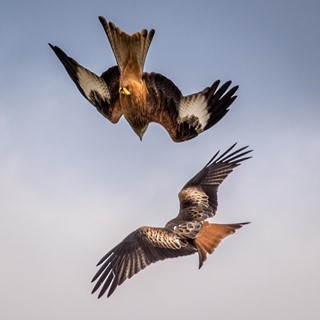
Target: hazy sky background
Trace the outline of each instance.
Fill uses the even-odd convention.
[[[0,318],[8,320],[33,319],[159,319],[236,319],[240,320],[273,319],[319,319],[320,274],[319,192],[320,124],[320,1],[82,1],[3,1],[0,5],[0,240],[1,264],[0,271]],[[156,28],[156,33],[148,54],[145,70],[159,72],[172,79],[185,95],[201,90],[218,79],[239,84],[238,98],[225,118],[217,125],[191,141],[180,144],[173,143],[163,127],[150,125],[142,144],[123,118],[116,126],[107,121],[82,97],[47,43],[58,45],[80,63],[98,74],[116,63],[103,29],[98,20],[100,14],[130,34],[145,28]],[[250,145],[254,150],[253,159],[245,162],[228,177],[219,190],[219,207],[215,222],[253,222],[224,241],[198,272],[198,256],[169,260],[152,265],[119,287],[111,298],[96,299],[97,295],[91,295],[91,278],[97,270],[95,263],[130,232],[142,225],[161,226],[178,213],[178,191],[203,166],[218,149],[225,149],[237,141],[239,146]]]

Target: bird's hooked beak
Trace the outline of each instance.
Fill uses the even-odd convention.
[[[136,130],[134,129],[135,132],[138,136],[140,140],[141,141],[142,141],[144,134],[146,131],[148,127],[148,125],[146,125],[146,126],[139,130]]]
[[[122,94],[127,95],[127,96],[131,94],[131,92],[125,87],[120,87],[119,89],[119,93]]]

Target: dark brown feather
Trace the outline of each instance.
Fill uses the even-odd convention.
[[[236,98],[235,93],[239,87],[236,86],[230,89],[231,81],[226,82],[219,87],[220,81],[215,81],[212,86],[196,93],[184,96],[173,82],[160,74],[143,72],[146,57],[155,32],[152,28],[149,32],[145,29],[129,35],[111,22],[107,21],[102,17],[98,17],[105,31],[117,62],[118,67],[110,68],[99,77],[79,64],[74,60],[66,55],[60,48],[50,45],[65,67],[68,73],[84,97],[97,108],[97,110],[113,123],[117,123],[123,114],[132,128],[141,140],[150,123],[154,122],[163,126],[167,131],[174,142],[181,142],[192,139],[221,120],[228,111],[230,106]],[[126,97],[118,92],[126,92]]]
[[[253,150],[247,150],[247,147],[243,147],[234,151],[235,144],[220,155],[220,151],[216,153],[202,170],[196,174],[193,178],[188,181],[179,193],[180,209],[178,216],[167,223],[166,227],[171,228],[176,225],[189,221],[203,221],[215,215],[218,204],[218,188],[227,176],[242,162],[250,158],[250,156],[246,156]]]
[[[117,123],[122,115],[121,107],[119,101],[119,81],[120,75],[118,67],[116,66],[110,68],[106,71],[100,77],[89,70],[83,67],[75,60],[64,53],[59,47],[49,44],[49,45],[55,53],[64,66],[69,75],[81,93],[91,104],[95,106],[100,113],[113,123]]]
[[[164,228],[142,227],[133,232],[104,256],[99,262],[100,268],[92,280],[95,284],[92,293],[100,289],[98,299],[107,292],[108,298],[116,288],[149,265],[158,261],[189,255],[198,252],[199,258],[199,269],[207,258],[207,253],[212,253],[222,240],[246,223],[228,224],[211,224],[205,220],[212,216],[215,203],[211,198],[210,188],[214,189],[213,193],[217,193],[218,186],[233,169],[248,157],[245,156],[250,152],[246,147],[233,151],[234,145],[221,155],[218,151],[207,165],[186,184],[179,194],[180,202],[180,211],[178,216],[167,223]]]

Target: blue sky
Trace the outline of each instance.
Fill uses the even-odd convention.
[[[319,90],[320,58],[320,5],[318,1],[142,1],[46,1],[2,1],[0,5],[0,89],[0,234],[1,268],[0,281],[1,319],[59,319],[63,318],[90,319],[100,318],[125,319],[132,317],[160,319],[168,315],[186,319],[198,317],[224,319],[319,319],[318,299],[320,292],[319,210],[320,102]],[[116,63],[98,18],[100,14],[130,34],[145,28],[155,28],[156,32],[147,57],[145,70],[159,72],[172,79],[185,95],[201,90],[218,79],[232,81],[240,86],[237,99],[224,119],[214,127],[193,140],[180,144],[173,143],[163,128],[154,124],[150,126],[141,143],[123,118],[116,126],[105,120],[81,95],[50,48],[48,42],[57,45],[83,65],[98,74]],[[95,263],[130,232],[142,225],[161,226],[178,213],[178,191],[220,149],[225,149],[237,141],[239,146],[248,145],[254,149],[253,158],[245,162],[228,177],[219,190],[219,207],[215,222],[253,222],[231,237],[227,238],[199,271],[197,256],[168,260],[149,267],[119,287],[111,298],[98,300],[91,293],[90,279],[96,271]]]

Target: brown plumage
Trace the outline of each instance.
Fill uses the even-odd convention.
[[[229,107],[236,98],[235,93],[239,86],[230,88],[231,81],[225,82],[219,89],[220,81],[215,81],[212,85],[199,92],[184,97],[181,92],[172,81],[158,73],[149,73],[143,72],[146,56],[155,32],[152,28],[149,32],[144,29],[131,35],[127,34],[111,22],[106,21],[103,17],[99,17],[110,43],[118,65],[110,68],[99,76],[80,65],[77,61],[66,55],[59,47],[49,44],[65,67],[68,73],[84,97],[97,108],[100,113],[113,123],[117,123],[123,115],[141,140],[150,122],[154,122],[163,126],[174,141],[180,142],[192,139],[202,132],[210,128],[224,117]]]
[[[194,242],[197,248],[199,256],[199,268],[201,268],[204,262],[207,258],[207,253],[211,254],[223,239],[227,236],[234,233],[238,229],[245,223],[235,224],[214,224],[204,221],[201,229],[199,233],[195,239]]]
[[[167,223],[164,228],[146,227],[141,227],[130,234],[121,242],[105,255],[99,262],[100,268],[91,282],[97,281],[93,289],[92,294],[100,288],[99,298],[108,290],[108,298],[119,285],[152,263],[166,259],[189,255],[198,253],[200,269],[207,258],[207,253],[212,253],[223,239],[247,223],[223,224],[208,223],[207,219],[215,215],[217,208],[217,192],[219,186],[229,173],[243,161],[251,157],[246,155],[252,151],[244,147],[233,152],[234,145],[220,155],[218,151],[207,165],[186,184],[179,193],[180,209],[178,216]]]

